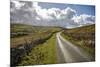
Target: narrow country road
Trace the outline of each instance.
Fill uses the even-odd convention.
[[[74,45],[68,41],[63,38],[60,34],[62,32],[60,32],[56,34],[57,40],[57,47],[58,59],[58,63],[68,63],[81,62],[86,62],[91,61],[89,57],[88,58],[85,52],[84,54],[84,51],[80,48]]]

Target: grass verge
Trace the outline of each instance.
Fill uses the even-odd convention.
[[[95,48],[92,48],[85,46],[82,45],[83,43],[80,42],[80,41],[75,41],[72,37],[68,36],[63,33],[61,33],[61,36],[64,37],[65,39],[73,43],[75,45],[82,48],[91,59],[92,60],[94,61],[95,60]],[[81,45],[80,45],[81,44]]]
[[[44,43],[36,46],[37,47],[33,47],[32,51],[27,55],[23,57],[21,63],[17,65],[31,65],[44,64],[55,64],[57,62],[57,58],[56,54],[57,56],[56,51],[56,40],[55,33],[53,36]]]

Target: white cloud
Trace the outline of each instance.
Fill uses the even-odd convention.
[[[72,18],[76,12],[76,11],[68,7],[67,8],[62,10],[58,8],[56,8],[44,9],[39,6],[38,7],[38,3],[35,4],[36,8],[37,14],[43,18],[43,19],[52,20],[56,20],[54,19],[60,20],[64,19],[62,20],[67,19],[68,19],[68,20]]]
[[[42,20],[38,17],[36,17],[36,20]]]
[[[42,7],[38,5],[38,2],[24,1],[10,1],[12,2],[11,7],[11,21],[20,22],[21,24],[21,22],[29,24],[38,25],[45,25],[43,26],[48,25],[49,25],[53,26],[51,25],[66,27],[66,26],[69,27],[77,26],[81,24],[85,24],[89,23],[91,24],[95,22],[95,17],[90,15],[83,14],[79,16],[77,16],[76,12],[77,11],[69,7],[64,8],[66,9],[53,8],[45,9],[47,8],[42,8]]]
[[[95,22],[95,17],[91,15],[83,14],[82,15],[76,16],[75,16],[71,19],[75,20],[73,21],[80,24],[94,24]]]
[[[67,9],[62,10],[62,16],[63,16],[67,19],[71,19],[75,14],[77,12],[69,7],[65,8]]]
[[[33,2],[33,7],[38,8],[39,7],[40,9],[40,6],[38,6],[38,2]]]
[[[25,3],[21,3],[18,1],[11,1],[14,5],[11,6],[15,6],[16,9],[21,9],[19,8],[25,5]]]

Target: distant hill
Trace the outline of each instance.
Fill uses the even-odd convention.
[[[91,33],[95,32],[95,24],[91,25],[90,25],[79,27],[71,29],[67,29],[67,32],[74,33],[83,33],[90,32],[88,33],[92,32]]]
[[[25,43],[25,39],[27,42],[33,41],[40,38],[43,39],[41,38],[45,38],[56,32],[60,31],[62,29],[58,27],[41,26],[35,26],[23,24],[17,24],[13,23],[12,25],[11,23],[11,34],[10,32],[11,38],[11,47],[16,47],[18,45]]]
[[[60,27],[54,26],[36,26],[24,24],[15,23],[11,23],[11,33],[22,32],[30,32],[28,33],[33,32],[40,31],[41,29],[42,32],[48,30],[53,30],[60,29]]]

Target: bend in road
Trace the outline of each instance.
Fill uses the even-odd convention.
[[[74,45],[70,42],[64,39],[60,34],[62,32],[58,32],[60,33],[57,33],[56,38],[57,36],[57,43],[58,57],[58,62],[60,63],[64,63],[64,62],[68,63],[79,62],[87,62],[92,60],[86,55],[82,49]]]

